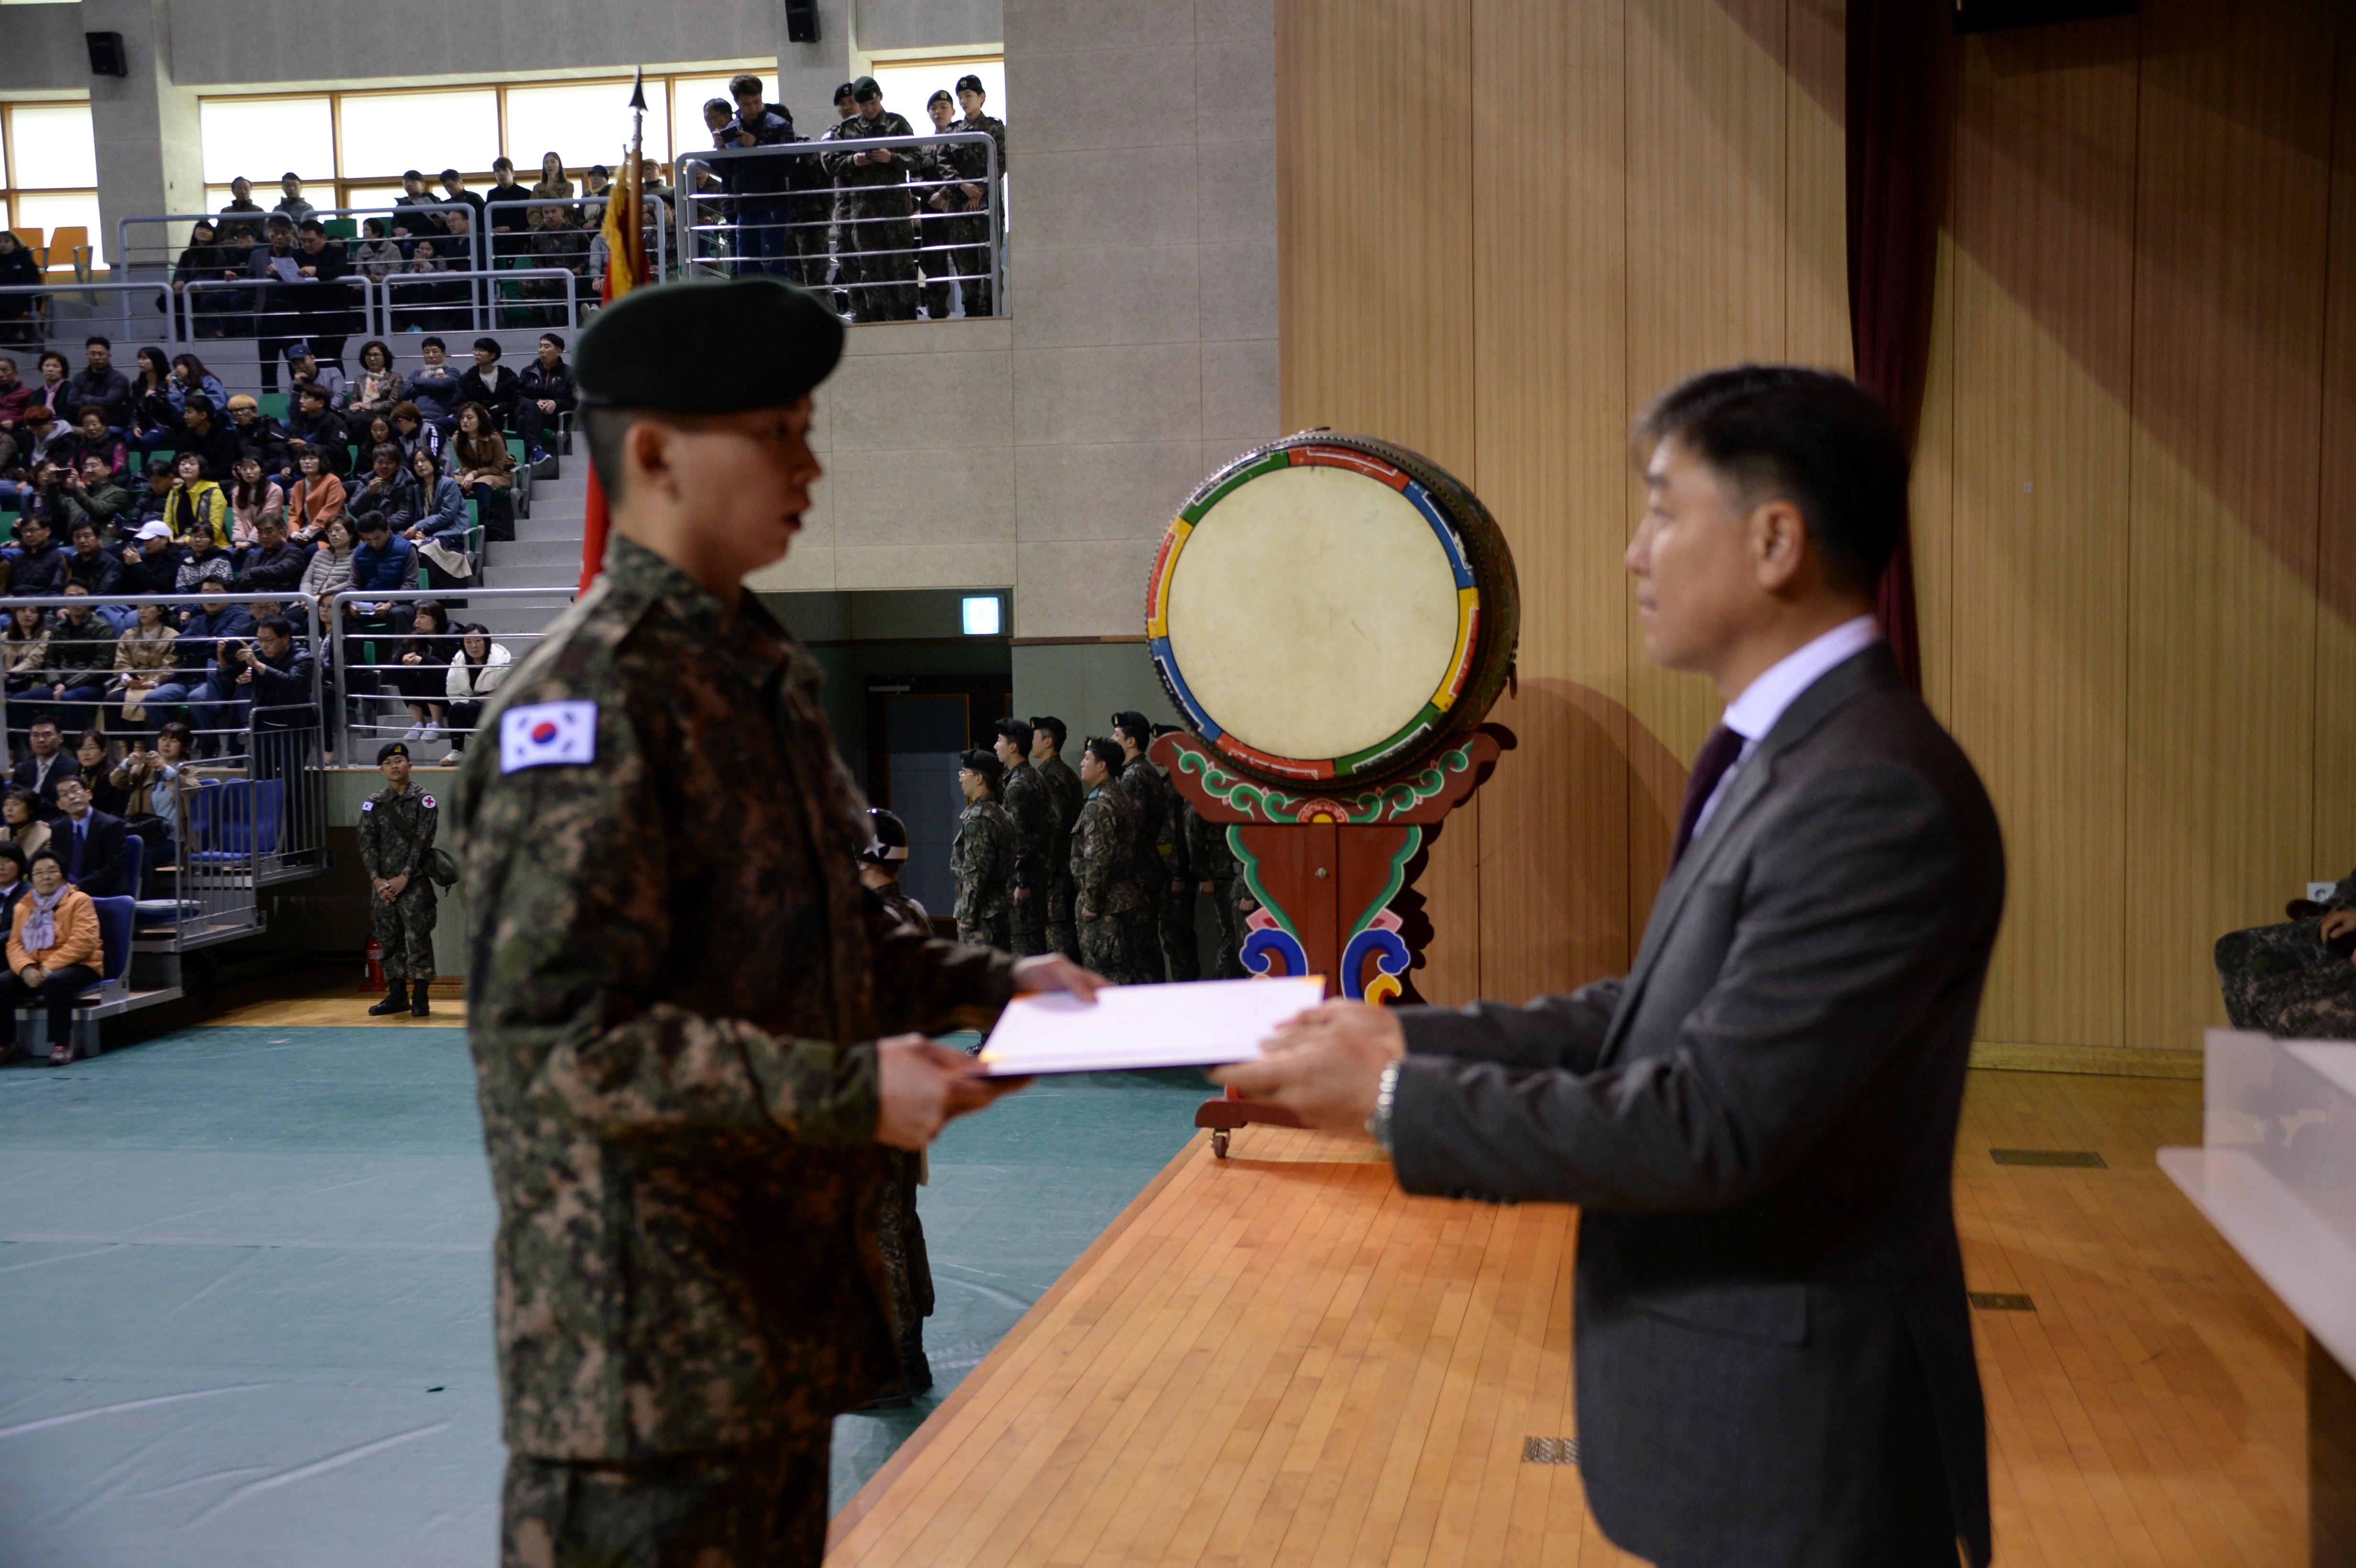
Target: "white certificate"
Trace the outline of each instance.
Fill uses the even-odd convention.
[[[1081,1003],[1066,992],[1019,997],[1008,1005],[978,1058],[990,1076],[1216,1065],[1255,1060],[1261,1056],[1260,1044],[1284,1022],[1325,1000],[1323,976],[1310,976],[1100,987],[1094,1004]]]

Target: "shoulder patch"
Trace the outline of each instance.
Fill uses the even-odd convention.
[[[363,813],[373,812],[376,804],[373,798],[363,800],[360,808]]]
[[[593,763],[595,759],[597,705],[594,700],[575,699],[514,707],[502,713],[499,741],[502,774],[539,766]]]
[[[421,796],[421,805],[427,809],[434,809],[437,805],[434,798],[430,793]]]

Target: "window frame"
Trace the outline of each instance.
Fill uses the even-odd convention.
[[[18,142],[13,120],[16,109],[27,107],[43,109],[78,105],[90,111],[91,102],[86,95],[79,98],[21,98],[0,101],[0,226],[14,230],[27,227],[20,221],[19,198],[26,197],[83,197],[95,205],[98,198],[97,187],[19,187],[15,176]],[[103,267],[105,247],[99,225],[91,226],[93,267]],[[45,245],[51,230],[44,224],[43,236]],[[69,257],[59,270],[70,270],[71,262]],[[59,265],[52,257],[53,268]]]

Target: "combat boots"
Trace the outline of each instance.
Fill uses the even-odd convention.
[[[399,978],[390,979],[388,991],[383,998],[368,1009],[369,1016],[387,1016],[398,1013],[411,1006],[406,979]],[[421,985],[419,1003],[423,1004],[423,988]]]
[[[429,997],[428,994],[429,985],[426,980],[420,980],[415,983],[410,997],[410,1012],[412,1017],[423,1017],[430,1016]]]

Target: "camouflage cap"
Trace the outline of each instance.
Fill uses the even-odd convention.
[[[726,281],[685,282],[636,289],[600,312],[577,339],[573,369],[578,400],[582,404],[677,413],[722,413],[792,404],[830,376],[841,354],[845,331],[841,318],[813,293],[772,277],[751,276]]]

